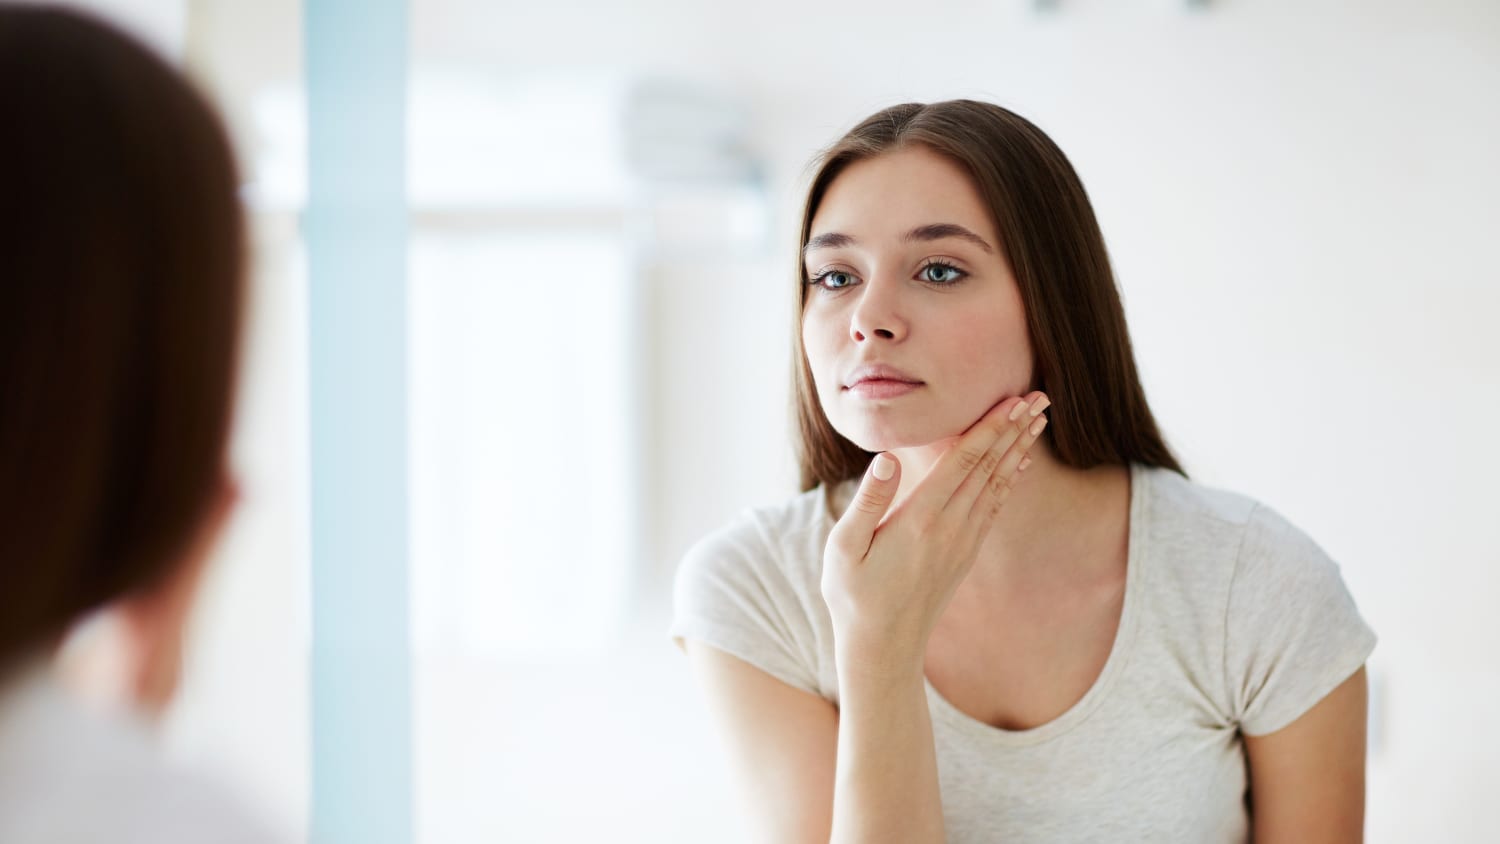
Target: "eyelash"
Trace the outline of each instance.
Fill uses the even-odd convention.
[[[970,274],[949,261],[939,259],[928,259],[923,262],[918,271],[919,276],[926,272],[931,268],[936,267],[951,271],[956,274],[952,280],[944,282],[938,282],[922,279],[923,283],[933,287],[942,288],[953,287],[967,279]],[[824,279],[834,274],[840,273],[853,277],[853,273],[835,267],[824,270],[812,276],[806,283],[810,286],[817,287],[825,293],[835,293],[854,285],[846,285],[842,287],[830,288],[823,284]]]

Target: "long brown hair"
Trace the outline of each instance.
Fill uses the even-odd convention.
[[[808,287],[802,256],[815,214],[830,185],[850,163],[919,143],[951,159],[967,172],[989,208],[1022,296],[1036,363],[1031,385],[1050,396],[1050,423],[1044,434],[1061,463],[1078,468],[1139,463],[1185,473],[1161,436],[1140,384],[1120,299],[1100,229],[1080,179],[1060,149],[1034,124],[999,106],[967,99],[928,104],[903,104],[880,111],[857,125],[822,154],[805,202],[797,259],[798,294],[794,331],[794,391],[802,490],[861,476],[873,456],[834,430],[821,406],[800,334]]]
[[[236,172],[225,130],[205,99],[151,51],[109,26],[71,11],[0,6],[0,270],[0,586],[0,670],[63,633],[81,614],[127,594],[152,587],[170,575],[201,524],[223,480],[242,312],[244,244]]]

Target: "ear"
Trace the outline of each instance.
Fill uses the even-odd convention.
[[[88,696],[112,705],[123,705],[155,719],[162,716],[175,695],[181,678],[186,630],[205,571],[239,498],[239,484],[225,471],[204,517],[186,550],[168,576],[152,588],[124,596],[92,617],[62,650],[59,666],[71,684]]]
[[[132,639],[136,657],[131,696],[137,708],[157,718],[164,712],[177,692],[181,676],[186,632],[205,572],[239,499],[239,485],[226,469],[206,514],[187,550],[171,574],[153,589],[125,598],[119,606],[126,636]]]

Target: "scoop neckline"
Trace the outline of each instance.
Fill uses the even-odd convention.
[[[1129,661],[1137,625],[1140,586],[1144,575],[1142,567],[1148,538],[1145,530],[1150,492],[1150,477],[1147,467],[1132,463],[1130,467],[1130,492],[1125,587],[1120,617],[1108,657],[1099,674],[1085,694],[1064,712],[1046,723],[1023,730],[1012,730],[996,727],[973,717],[959,709],[937,690],[923,672],[923,681],[934,720],[939,719],[978,741],[1011,747],[1034,745],[1051,740],[1072,730],[1091,716],[1105,700],[1110,689]]]

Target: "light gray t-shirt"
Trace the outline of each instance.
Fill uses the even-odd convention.
[[[180,769],[161,758],[144,723],[133,716],[97,711],[65,690],[45,662],[38,659],[0,684],[0,843],[21,844],[276,844],[284,839],[249,814],[226,790],[209,778]]]
[[[999,729],[964,715],[927,684],[948,841],[957,844],[1002,840],[1030,842],[1135,841],[1243,842],[1248,839],[1247,772],[1241,735],[1270,734],[1290,724],[1356,671],[1374,648],[1375,636],[1359,615],[1334,563],[1312,540],[1274,511],[1243,496],[1198,485],[1171,471],[1132,466],[1126,591],[1116,638],[1103,670],[1086,695],[1054,721],[1022,732]],[[676,574],[674,618],[669,634],[680,644],[683,636],[715,646],[798,688],[838,703],[831,621],[820,590],[822,552],[835,518],[820,487],[776,507],[752,510],[695,545]],[[853,492],[851,481],[835,491],[835,508]]]

